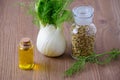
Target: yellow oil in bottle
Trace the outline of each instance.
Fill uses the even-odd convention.
[[[29,38],[23,38],[20,43],[18,48],[20,49],[18,50],[19,56],[19,68],[21,69],[30,70],[28,69],[33,69],[34,65],[34,61],[33,60],[34,55],[33,52],[34,54],[33,50],[33,46]]]

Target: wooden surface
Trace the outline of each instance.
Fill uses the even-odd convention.
[[[70,43],[71,45],[69,31],[70,25],[65,25],[65,29],[66,37],[68,44],[67,50],[63,56],[56,58],[49,58],[44,56],[40,54],[36,48],[36,40],[39,29],[39,28],[35,26],[32,22],[32,17],[27,15],[25,9],[21,8],[18,4],[18,2],[29,2],[32,0],[0,0],[0,80],[120,80],[120,57],[116,60],[113,61],[107,65],[101,66],[94,64],[90,64],[88,63],[83,71],[71,77],[63,77],[63,74],[65,70],[69,68],[69,66],[76,61],[72,59],[70,55],[71,51],[70,47]],[[95,9],[95,11],[94,22],[98,30],[97,32],[96,39],[95,49],[97,53],[108,51],[113,48],[119,48],[120,50],[120,0],[74,0],[74,1],[70,7],[71,9],[76,6],[83,5],[92,5]],[[28,71],[20,70],[18,67],[18,58],[17,47],[20,40],[20,39],[24,37],[30,37],[32,40],[35,47],[35,57],[34,55],[36,65],[34,70]]]

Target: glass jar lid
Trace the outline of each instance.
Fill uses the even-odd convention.
[[[72,9],[75,21],[78,25],[88,25],[92,23],[93,16],[94,12],[94,8],[90,6],[81,6],[73,8],[73,11]]]

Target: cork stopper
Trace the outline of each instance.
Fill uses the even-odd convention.
[[[20,46],[24,48],[27,48],[31,47],[31,42],[30,38],[22,38],[20,42]]]

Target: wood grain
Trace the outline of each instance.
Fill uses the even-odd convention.
[[[69,46],[71,45],[70,36],[70,24],[66,24],[64,28],[65,30],[66,38],[68,45],[67,43],[67,48],[65,53],[63,56],[56,58],[49,58],[42,55],[37,51],[36,46],[36,40],[39,29],[32,23],[32,17],[26,14],[26,10],[18,5],[18,2],[26,2],[28,3],[32,1],[30,0],[0,0],[0,80],[120,80],[120,57],[116,60],[113,61],[107,65],[102,66],[94,64],[90,64],[88,63],[83,71],[76,74],[71,77],[63,77],[63,74],[65,70],[69,68],[72,63],[76,61],[72,59],[70,55],[71,53],[71,49]],[[96,42],[95,47],[96,52],[99,53],[111,50],[113,48],[119,48],[120,50],[120,0],[74,0],[70,7],[71,9],[76,6],[83,5],[90,5],[94,7],[95,11],[94,22],[97,28]],[[30,37],[32,40],[35,47],[35,57],[34,55],[36,65],[34,70],[28,71],[20,70],[18,67],[18,56],[17,47],[20,40],[20,39],[24,37]]]

